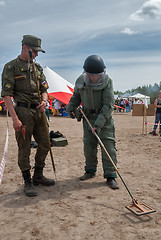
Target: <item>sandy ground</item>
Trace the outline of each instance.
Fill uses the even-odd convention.
[[[82,138],[82,124],[69,118],[55,117],[51,117],[50,130],[58,130],[66,136],[69,144],[65,147],[52,147],[56,169],[57,184],[51,187],[37,186],[38,196],[33,198],[26,197],[23,192],[23,183],[20,171],[17,165],[17,146],[15,141],[11,118],[9,118],[9,146],[6,165],[2,183],[0,186],[0,239],[7,240],[48,240],[52,239],[59,240],[83,240],[87,239],[92,240],[96,239],[99,240],[105,239],[112,240],[139,240],[143,239],[150,240],[157,240],[161,239],[161,178],[160,155],[161,140],[160,136],[142,135],[142,117],[132,117],[130,113],[115,113],[114,116],[116,128],[116,135],[118,159],[118,169],[135,198],[155,208],[158,212],[138,217],[124,207],[131,203],[131,198],[121,181],[119,177],[118,178],[120,189],[115,191],[109,188],[105,183],[103,176],[102,166],[100,154],[100,147],[98,154],[99,161],[98,170],[96,177],[85,182],[80,182],[77,178],[84,173],[84,162]],[[1,136],[0,141],[1,150],[0,155],[0,162],[2,157],[6,136],[6,118],[1,116],[0,119],[0,132]],[[46,165],[44,172],[46,176],[55,178],[52,168],[50,154],[49,154],[46,160]],[[33,160],[35,152],[35,149],[31,149],[31,159],[32,167],[34,164]],[[148,117],[148,122],[153,122],[155,117]],[[152,129],[152,125],[148,127],[148,132]]]

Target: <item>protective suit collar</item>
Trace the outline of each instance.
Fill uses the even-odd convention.
[[[105,81],[105,70],[104,72],[96,74],[90,74],[86,72],[83,73],[83,78],[85,83],[89,86],[93,87],[102,85]],[[97,78],[95,79],[99,78],[97,79],[99,80],[93,81],[90,79],[90,75],[94,75],[92,76]]]
[[[109,77],[106,73],[104,83],[98,86],[96,84],[95,86],[93,85],[94,86],[87,85],[84,81],[83,73],[77,80],[75,84],[75,87],[78,89],[84,89],[86,87],[92,88],[91,87],[95,90],[100,90],[105,88],[109,81]]]

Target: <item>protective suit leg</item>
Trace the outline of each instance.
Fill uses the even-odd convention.
[[[94,143],[84,142],[84,148],[85,164],[85,171],[87,172],[91,172],[93,173],[97,171],[97,162],[98,164],[97,157],[97,143]]]
[[[104,178],[108,178],[111,177],[115,178],[117,177],[115,169],[112,164],[107,155],[103,149],[101,149],[102,153],[102,161],[104,173]],[[115,146],[115,142],[112,140],[103,140],[103,143],[105,147],[113,161],[116,166],[117,163],[116,150]]]
[[[84,147],[85,165],[85,170],[86,172],[90,172],[95,173],[97,170],[97,162],[98,164],[97,157],[97,148],[98,142],[96,138],[92,133],[91,130],[87,124],[85,120],[83,121],[84,135],[84,140],[83,138],[84,143]]]
[[[115,145],[115,128],[114,124],[113,119],[109,119],[105,124],[102,129],[99,135],[106,149],[113,161],[116,166],[117,163],[117,157]],[[103,149],[101,149],[102,153],[102,161],[104,173],[104,178],[115,178],[117,177],[115,169],[112,164],[107,155]]]

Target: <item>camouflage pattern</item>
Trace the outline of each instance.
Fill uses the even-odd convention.
[[[68,114],[72,111],[82,103],[82,106],[85,113],[93,127],[96,126],[99,136],[106,148],[115,164],[117,164],[117,160],[115,144],[115,128],[113,118],[114,98],[114,94],[112,80],[106,75],[105,81],[102,85],[96,86],[88,86],[86,83],[85,85],[82,74],[77,80],[75,86],[74,92],[67,107]],[[83,119],[83,123],[84,135],[83,139],[84,143],[85,167],[85,171],[90,172],[97,172],[97,149],[98,141],[92,133],[90,128],[87,123],[85,119]],[[102,148],[102,159],[104,174],[104,178],[111,177],[116,177],[116,171]]]
[[[25,139],[24,138],[22,132],[16,132],[16,138],[18,145],[18,163],[21,171],[24,171],[30,169],[30,162],[29,158],[30,156],[30,152],[31,136],[33,135],[38,145],[37,151],[35,157],[35,165],[39,167],[43,167],[45,165],[44,161],[49,150],[47,138],[45,128],[43,121],[41,112],[35,108],[28,108],[17,106],[15,108],[16,113],[22,124],[26,126],[26,130]],[[2,97],[7,96],[13,96],[15,103],[20,102],[24,102],[30,104],[35,104],[39,102],[39,99],[35,82],[32,69],[32,65],[28,62],[23,61],[18,57],[5,65],[3,70],[2,77],[2,89],[1,93]],[[44,76],[42,67],[36,63],[35,66],[36,72],[40,93],[41,94],[47,92],[48,86],[45,76]]]
[[[17,58],[11,61],[5,65],[2,74],[2,88],[1,95],[2,97],[7,96],[14,96],[15,103],[19,101],[22,102],[33,103],[37,103],[39,100],[36,85],[33,74],[32,65],[28,62],[21,60],[18,56]],[[35,65],[37,78],[40,91],[40,94],[47,91],[48,87],[48,85],[45,76],[44,76],[42,67],[37,63]]]
[[[22,46],[23,44],[31,46],[33,50],[38,51],[40,51],[44,53],[46,52],[41,48],[41,39],[35,36],[31,35],[24,35],[22,41]]]
[[[19,132],[15,132],[16,138],[18,145],[18,164],[21,170],[21,171],[25,171],[29,169],[30,169],[30,158],[29,160],[30,154],[31,144],[31,140],[32,134],[37,144],[38,142],[38,147],[36,151],[35,160],[35,166],[40,167],[44,167],[45,165],[45,159],[48,153],[49,149],[48,142],[46,134],[46,131],[42,117],[42,115],[40,111],[36,109],[29,109],[22,107],[16,106],[15,110],[18,117],[21,120],[22,124],[26,126],[26,128],[25,139],[24,139],[21,131]]]

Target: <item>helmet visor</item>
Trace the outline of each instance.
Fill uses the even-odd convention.
[[[93,86],[97,86],[102,85],[105,81],[105,72],[106,74],[105,70],[104,72],[96,74],[92,74],[87,72],[84,72],[83,75],[84,82],[88,85]]]

